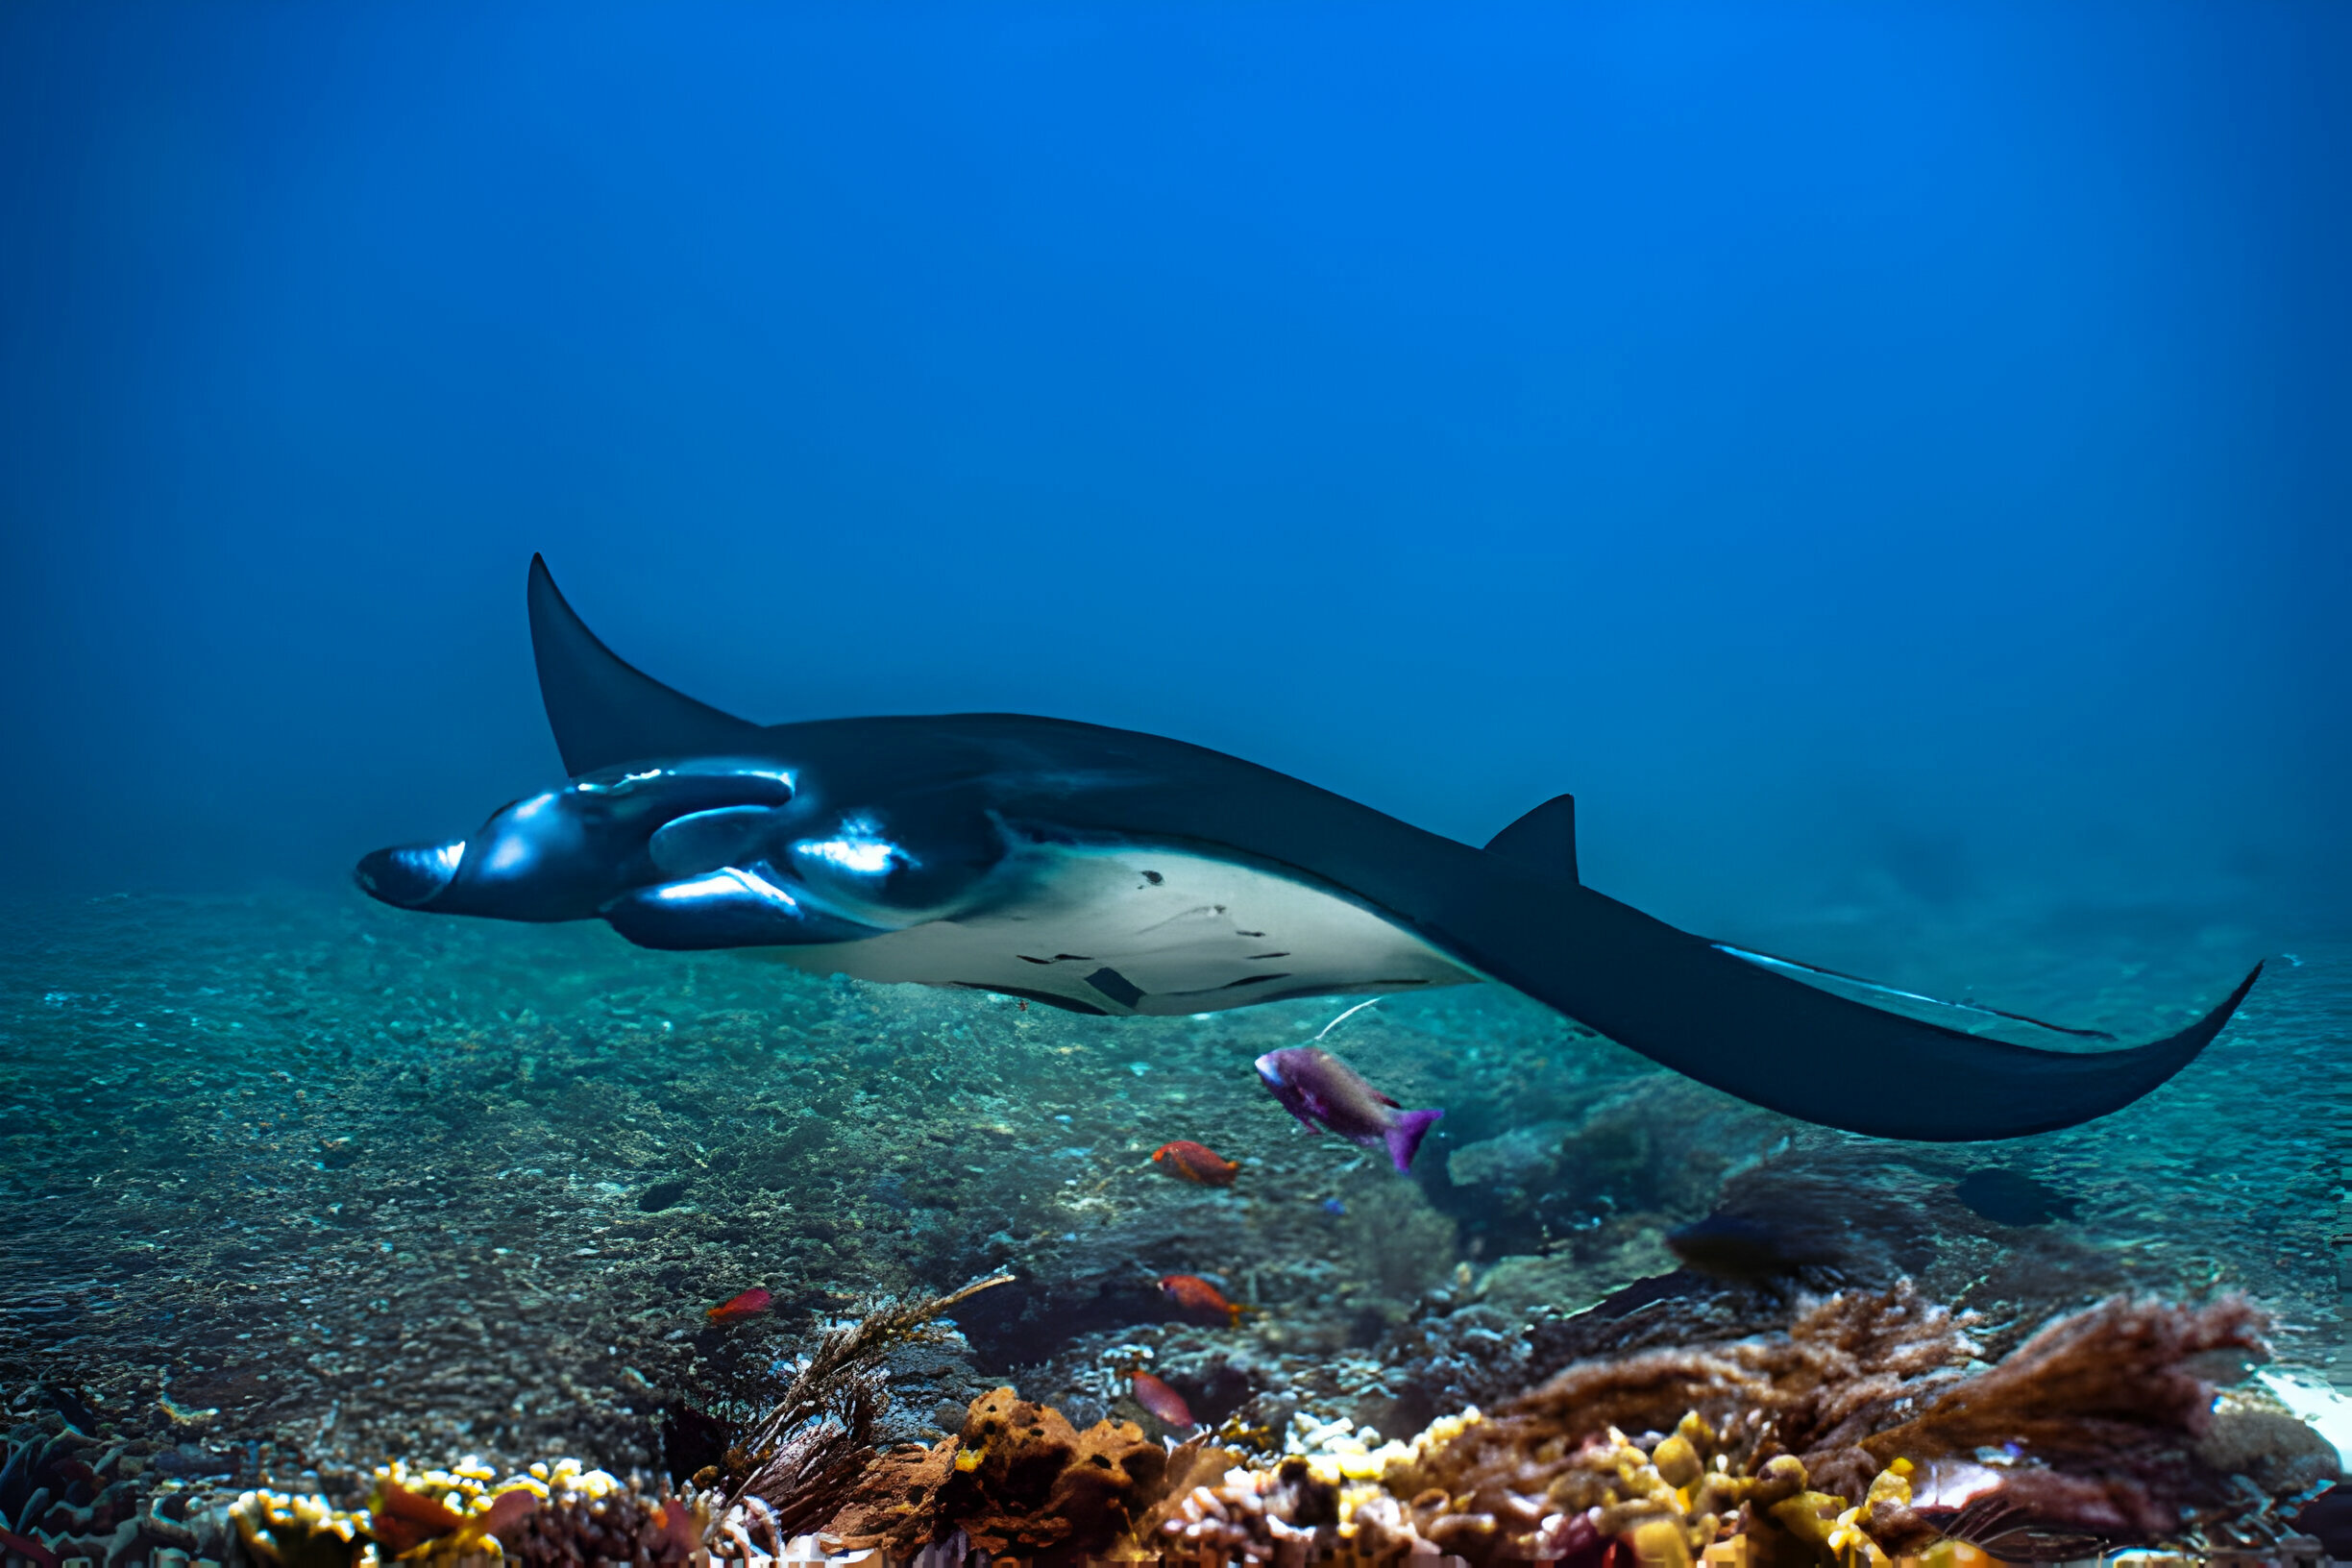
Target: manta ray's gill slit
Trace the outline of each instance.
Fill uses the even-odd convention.
[[[1253,962],[1285,958],[1291,956],[1289,952],[1286,951],[1276,951],[1248,955],[1247,961]]]
[[[1132,1008],[1141,1001],[1146,992],[1115,968],[1104,967],[1086,976],[1086,983],[1103,994],[1126,1007]]]

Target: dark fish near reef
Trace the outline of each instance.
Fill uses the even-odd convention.
[[[1195,1184],[1218,1187],[1230,1186],[1239,1171],[1239,1163],[1224,1159],[1199,1142],[1188,1140],[1174,1140],[1161,1147],[1149,1157],[1171,1176]]]
[[[1179,1393],[1163,1380],[1148,1372],[1137,1371],[1131,1377],[1131,1391],[1137,1403],[1161,1421],[1179,1428],[1188,1428],[1196,1424],[1187,1403]]]
[[[752,1287],[743,1291],[722,1304],[707,1310],[705,1315],[714,1324],[722,1326],[730,1325],[767,1311],[772,1305],[772,1293],[764,1287]]]
[[[1797,1228],[1747,1216],[1715,1214],[1668,1232],[1663,1238],[1669,1250],[1689,1269],[1714,1278],[1757,1285],[1800,1278],[1811,1269],[1834,1269],[1839,1256],[1826,1237]]]
[[[1241,1315],[1256,1309],[1231,1303],[1212,1283],[1195,1276],[1174,1274],[1160,1278],[1158,1283],[1163,1295],[1184,1315],[1197,1319],[1224,1318],[1227,1327],[1237,1326]]]
[[[1339,796],[1234,757],[1159,736],[1031,716],[997,714],[823,720],[763,727],[685,697],[623,662],[585,627],[534,557],[527,597],[542,697],[570,782],[507,805],[468,838],[377,850],[355,868],[363,890],[399,908],[534,921],[602,919],[630,942],[663,950],[760,947],[812,972],[989,991],[1092,1015],[1181,1016],[1299,996],[1386,993],[1482,981],[1501,982],[1672,1069],[1769,1109],[1870,1136],[1930,1140],[2002,1139],[2074,1125],[2129,1104],[2180,1071],[2226,1023],[2260,970],[2190,1027],[2147,1045],[2104,1051],[2044,1051],[1912,1017],[1883,1002],[1980,1025],[1995,1010],[1925,998],[1674,928],[1580,883],[1571,796],[1555,796],[1477,847],[1424,831]]]
[[[2057,1188],[2008,1167],[1989,1167],[1969,1172],[1954,1188],[1954,1194],[1962,1204],[1979,1216],[2002,1225],[2021,1227],[2046,1223],[2058,1218],[2072,1219],[2079,1201]]]
[[[1279,1102],[1311,1131],[1328,1130],[1364,1147],[1385,1150],[1398,1173],[1407,1172],[1426,1130],[1446,1113],[1440,1109],[1404,1111],[1397,1101],[1374,1090],[1359,1073],[1329,1052],[1314,1046],[1284,1048],[1260,1056],[1255,1065],[1263,1084]]]

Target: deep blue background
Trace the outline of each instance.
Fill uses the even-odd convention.
[[[619,650],[688,691],[764,721],[876,711],[1029,710],[1156,730],[1239,752],[1469,839],[1561,788],[1582,798],[1588,880],[1687,920],[1826,900],[2143,902],[2286,922],[2345,919],[2352,719],[2352,12],[2338,4],[1451,6],[63,5],[0,8],[1,880],[35,894],[332,880],[373,845],[460,831],[558,771],[536,706],[521,591],[532,549]]]

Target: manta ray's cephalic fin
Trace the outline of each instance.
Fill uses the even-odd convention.
[[[1579,880],[1576,834],[1575,797],[1564,793],[1531,809],[1497,833],[1485,845],[1487,852],[1502,855],[1573,882]]]
[[[683,695],[635,669],[611,651],[581,621],[559,592],[542,557],[534,553],[529,571],[527,603],[535,658],[545,708],[567,772],[576,776],[625,763],[700,755],[722,755],[742,748],[761,733],[762,727]]]

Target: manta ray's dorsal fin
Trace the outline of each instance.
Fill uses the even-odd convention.
[[[1578,870],[1574,796],[1562,794],[1531,810],[1495,835],[1485,846],[1486,850],[1577,882]]]
[[[529,572],[527,596],[530,625],[544,705],[567,772],[575,776],[621,764],[742,750],[761,733],[761,727],[687,697],[638,671],[612,652],[576,616],[556,587],[541,556],[534,554]]]

